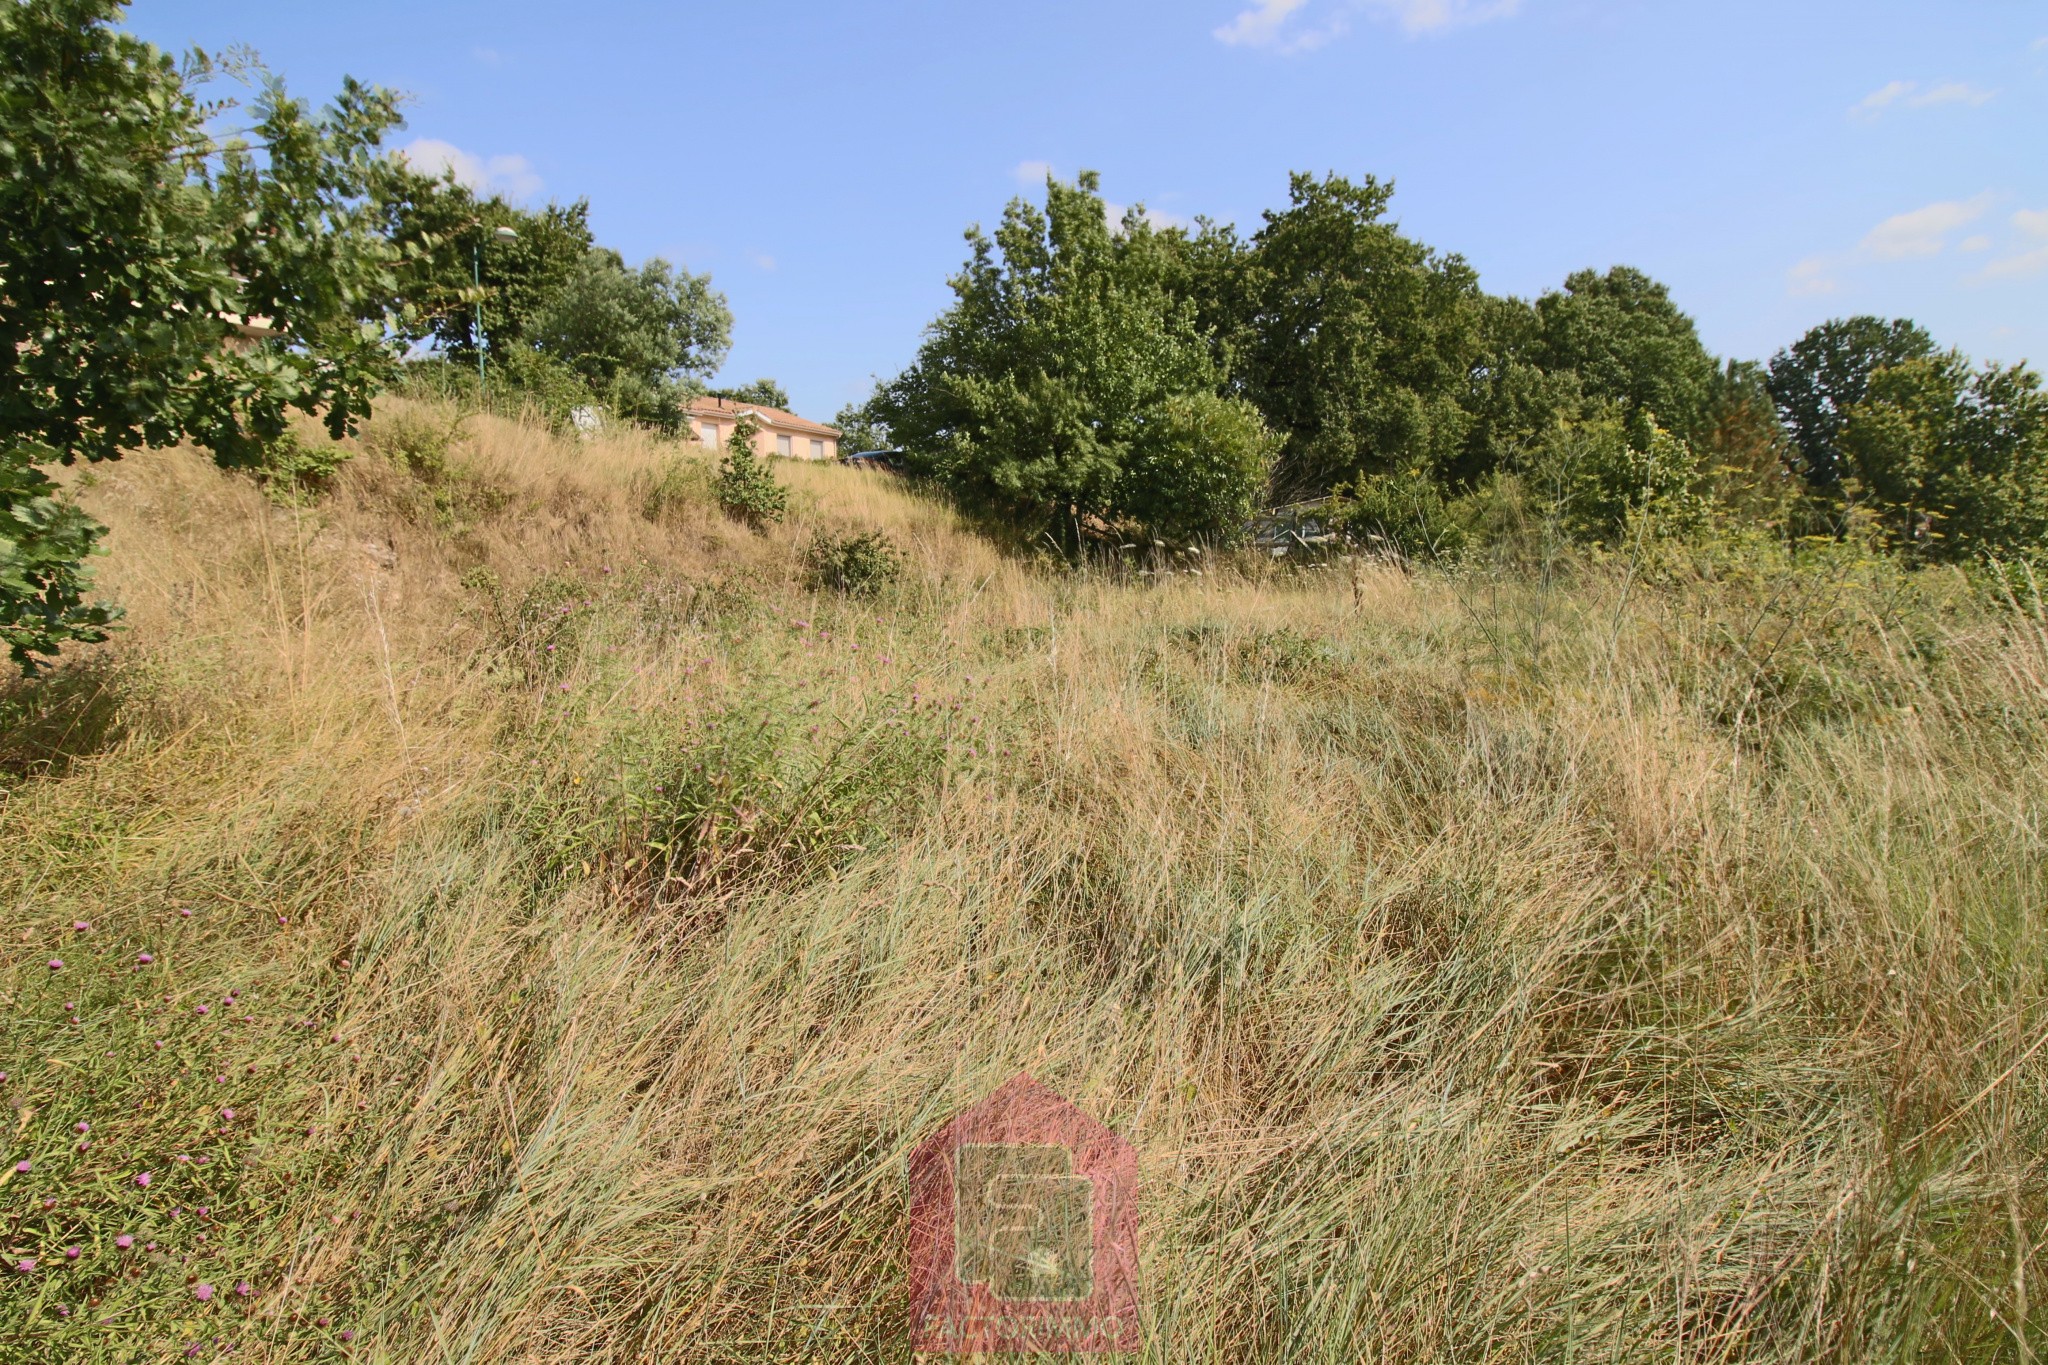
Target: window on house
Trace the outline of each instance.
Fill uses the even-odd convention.
[[[792,438],[787,435],[777,435],[776,440],[776,454],[786,457],[792,455]]]
[[[825,456],[825,442],[820,439],[811,439],[810,444],[810,457],[814,460],[823,460]]]

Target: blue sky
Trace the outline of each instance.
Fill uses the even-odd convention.
[[[606,0],[347,0],[138,0],[129,27],[165,47],[252,45],[298,94],[325,99],[344,73],[410,93],[409,127],[398,139],[526,202],[588,197],[599,239],[635,261],[654,253],[713,276],[737,315],[726,381],[775,376],[807,414],[825,418],[907,362],[965,253],[959,234],[1053,171],[1100,170],[1110,200],[1255,227],[1262,209],[1283,204],[1290,169],[1392,178],[1403,229],[1474,264],[1488,289],[1533,296],[1579,267],[1632,263],[1668,283],[1717,353],[1761,359],[1817,321],[1854,312],[1910,315],[1975,356],[2048,364],[2048,4],[2038,0],[803,0],[713,4]]]

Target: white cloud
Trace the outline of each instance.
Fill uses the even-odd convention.
[[[1849,110],[1853,116],[1873,117],[1913,91],[1917,83],[1906,81],[1892,81],[1868,95]]]
[[[1980,107],[1994,98],[1998,92],[1975,86],[1965,82],[1952,82],[1940,85],[1915,95],[1907,101],[1909,108],[1923,108],[1955,103],[1967,104],[1973,107]]]
[[[1361,11],[1394,23],[1411,36],[1446,31],[1512,16],[1520,10],[1522,0],[1330,0],[1320,5],[1320,22],[1307,23],[1310,0],[1254,0],[1229,23],[1213,30],[1213,37],[1228,45],[1263,48],[1286,54],[1314,50],[1349,30],[1351,15]]]
[[[2030,278],[2048,272],[2048,246],[2042,246],[2029,251],[1993,262],[1987,266],[1975,278],[1981,281]]]
[[[1413,34],[1439,31],[1472,25],[1512,16],[1520,8],[1520,0],[1368,0],[1369,7],[1397,21],[1406,32]]]
[[[399,150],[398,155],[417,170],[433,174],[452,172],[457,182],[479,193],[496,193],[512,200],[529,199],[541,190],[544,182],[524,156],[502,155],[483,158],[439,139],[420,138]]]
[[[1012,171],[1013,178],[1024,188],[1032,190],[1042,189],[1054,172],[1050,162],[1039,160],[1026,160],[1019,163]]]
[[[1890,261],[1937,255],[1943,250],[1949,234],[1981,217],[1989,206],[1988,196],[1980,196],[1968,201],[1943,201],[1887,219],[1869,232],[1859,247],[1860,253],[1873,259]]]
[[[1804,258],[1787,272],[1787,292],[1795,297],[1834,293],[1842,288],[1842,273],[1860,264],[1907,261],[1938,256],[1948,249],[1952,236],[1984,216],[1995,200],[1989,191],[1968,200],[1941,201],[1888,218],[1869,231],[1852,251]],[[2033,273],[2041,267],[2035,257],[2048,255],[2048,246],[2039,251],[1993,263],[1973,279],[1981,279]],[[2020,211],[2012,221],[2024,231],[2048,238],[2048,211]],[[1973,253],[1990,250],[1995,244],[1993,236],[1979,232],[1963,238],[1957,245],[1961,251]]]
[[[471,49],[472,58],[479,63],[486,66],[495,68],[503,65],[506,59],[503,53],[497,49],[485,46],[478,46]]]
[[[1992,262],[1974,278],[1979,281],[2029,278],[2048,272],[2048,244],[2044,244]],[[2011,222],[2024,236],[2048,242],[2048,209],[2040,210],[2019,210],[2012,215]]]
[[[1795,296],[1813,296],[1836,292],[1840,286],[1839,281],[1835,279],[1833,262],[1823,257],[1811,257],[1797,263],[1788,273],[1788,292]]]
[[[1306,4],[1308,0],[1254,0],[1252,7],[1241,12],[1229,23],[1213,30],[1213,37],[1227,45],[1272,46],[1278,41],[1280,31],[1290,17]]]
[[[1963,82],[1947,82],[1923,90],[1917,82],[1895,80],[1872,92],[1850,109],[1850,116],[1873,121],[1895,105],[1915,110],[1959,103],[1979,108],[1995,98],[1998,92]]]

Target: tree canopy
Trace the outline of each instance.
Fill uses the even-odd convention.
[[[1084,173],[1074,185],[1049,180],[1044,211],[1020,199],[1011,202],[992,240],[977,228],[967,234],[971,258],[952,282],[956,303],[933,323],[912,367],[878,392],[870,411],[905,448],[912,466],[1019,529],[1071,543],[1088,521],[1139,525],[1157,534],[1182,538],[1228,531],[1249,514],[1265,482],[1271,447],[1255,408],[1219,391],[1225,378],[1189,304],[1167,289],[1168,247],[1136,209],[1113,232],[1093,173]]]
[[[1906,319],[1887,320],[1863,315],[1824,322],[1772,357],[1769,363],[1768,388],[1798,455],[1802,475],[1817,489],[1833,490],[1845,473],[1837,444],[1846,412],[1864,399],[1871,378],[1879,370],[1933,355],[1933,338],[1920,326]]]

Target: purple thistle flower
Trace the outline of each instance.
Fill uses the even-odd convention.
[[[343,1329],[339,1334],[340,1339],[344,1342],[353,1342],[356,1333],[351,1329]]]
[[[51,958],[48,963],[48,969],[53,972],[59,971],[63,969],[65,964],[60,958]]]
[[[204,1003],[195,1006],[195,1013],[199,1015],[207,1015],[210,1011],[210,1007]]]
[[[241,1281],[236,1284],[234,1292],[239,1296],[244,1297],[250,1296],[253,1292],[252,1286],[247,1281]]]
[[[181,908],[179,912],[180,917],[189,918],[193,912],[188,908]]]
[[[222,1110],[222,1118],[227,1121],[233,1121],[235,1117],[235,1111],[231,1108],[226,1108]]]
[[[137,961],[139,965],[151,965],[155,960],[152,954],[145,952],[137,953]]]
[[[134,1176],[134,1183],[141,1188],[148,1188],[152,1180],[151,1172],[145,1171]]]
[[[34,1258],[24,1258],[17,1261],[16,1266],[17,1272],[25,1274],[33,1272],[38,1264]]]
[[[79,920],[74,922],[73,927],[75,932],[86,932],[90,930],[91,926],[89,921]]]
[[[18,1174],[26,1174],[30,1172],[32,1168],[31,1162],[26,1159],[16,1162],[15,1171]]]
[[[87,1133],[90,1129],[90,1123],[82,1120],[75,1124],[75,1131],[81,1134]]]
[[[117,1248],[124,1250],[132,1248],[134,1240],[132,1235],[122,1234],[115,1239],[115,1244]]]
[[[75,1245],[66,1248],[64,1254],[67,1260],[78,1260],[82,1253],[82,1247]]]
[[[214,1293],[213,1287],[209,1284],[203,1282],[194,1286],[193,1292],[195,1297],[202,1302],[210,1301]]]

